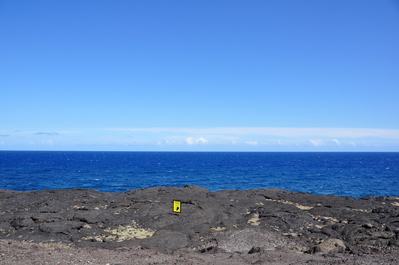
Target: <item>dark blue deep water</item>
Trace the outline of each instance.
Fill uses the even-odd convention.
[[[205,187],[213,191],[225,189],[233,189],[276,188],[316,194],[330,194],[354,197],[395,195],[399,197],[399,153],[364,153],[262,152],[80,152],[48,151],[0,151],[0,189],[20,190],[24,191],[31,190],[85,188],[111,192],[122,192],[133,189],[158,186],[173,186],[196,185]]]

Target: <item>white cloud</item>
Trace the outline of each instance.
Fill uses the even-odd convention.
[[[246,144],[255,146],[260,144],[258,143],[260,142],[255,141],[245,141]]]
[[[193,137],[189,137],[187,138],[186,139],[186,143],[190,145],[196,144],[195,143],[195,139],[194,141]]]
[[[332,139],[333,142],[337,145],[341,145],[340,141],[336,139]]]
[[[47,141],[43,141],[42,144],[47,145],[54,145],[54,141],[53,140],[49,140]]]
[[[208,143],[208,140],[207,140],[203,138],[199,138],[198,140],[197,138],[197,142],[202,143]]]
[[[208,139],[207,141],[206,139],[201,137],[202,138],[198,138],[196,139],[192,137],[188,137],[187,139],[186,137],[186,143],[190,145],[200,144],[204,144],[208,143]]]
[[[318,139],[316,140],[309,140],[309,142],[315,146],[324,146],[326,145],[322,140]]]

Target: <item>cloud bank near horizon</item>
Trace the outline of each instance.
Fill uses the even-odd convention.
[[[353,128],[309,128],[277,127],[225,127],[203,128],[192,128],[182,127],[178,128],[170,127],[149,127],[147,128],[109,128],[103,129],[103,131],[122,135],[126,135],[136,143],[150,145],[154,143],[159,146],[182,146],[186,145],[194,147],[205,146],[218,146],[243,148],[266,149],[293,149],[297,150],[313,148],[320,149],[342,149],[351,150],[364,148],[377,149],[383,146],[396,146],[399,152],[399,130],[395,129]]]
[[[362,128],[303,128],[265,127],[230,127],[208,128],[183,128],[153,127],[151,128],[109,128],[103,130],[118,132],[137,132],[160,133],[180,133],[201,135],[211,134],[222,135],[220,134],[231,135],[253,135],[285,137],[319,137],[342,138],[358,138],[369,137],[387,139],[399,139],[399,129],[384,129]]]
[[[28,132],[19,131],[9,132],[0,132],[4,136],[0,142],[1,149],[13,148],[30,149],[84,149],[93,150],[101,149],[108,150],[198,150],[269,150],[273,151],[288,150],[306,151],[311,150],[382,150],[399,151],[399,130],[395,129],[339,128],[284,128],[262,127],[230,127],[208,128],[183,128],[161,127],[153,127],[149,128],[114,128],[90,129],[75,131],[65,131],[59,130]]]

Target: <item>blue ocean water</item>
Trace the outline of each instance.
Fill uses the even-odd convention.
[[[41,151],[0,151],[0,189],[20,190],[25,191],[30,190],[88,188],[110,192],[122,192],[133,189],[158,186],[173,186],[196,185],[205,187],[213,191],[227,189],[276,188],[316,194],[330,194],[358,198],[366,196],[383,196],[390,195],[399,196],[399,153],[356,153],[272,152],[105,152]]]

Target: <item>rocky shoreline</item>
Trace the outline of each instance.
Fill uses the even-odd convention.
[[[322,196],[275,189],[229,190],[211,192],[205,188],[196,186],[183,187],[158,187],[133,190],[122,193],[109,193],[86,189],[30,191],[26,192],[6,190],[0,190],[0,239],[53,245],[60,245],[83,249],[83,248],[111,250],[127,248],[137,248],[166,253],[195,253],[199,254],[232,253],[239,255],[251,255],[269,252],[294,253],[304,253],[310,257],[315,257],[321,254],[333,257],[375,255],[387,255],[398,250],[399,242],[399,197],[390,196],[380,197],[367,197],[359,199],[329,195]],[[173,213],[173,200],[181,200],[181,213]]]

